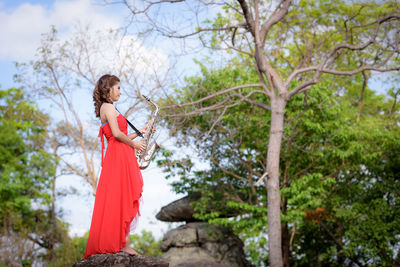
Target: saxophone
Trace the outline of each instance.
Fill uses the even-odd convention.
[[[150,140],[153,136],[154,134],[153,130],[154,126],[154,124],[158,116],[159,109],[158,105],[153,102],[147,97],[143,95],[142,95],[149,103],[151,105],[155,107],[155,109],[152,114],[151,119],[141,141],[145,144],[146,148],[142,153],[138,151],[136,155],[140,169],[144,169],[148,167],[150,163],[151,159],[156,151],[160,146],[154,140],[151,144]]]

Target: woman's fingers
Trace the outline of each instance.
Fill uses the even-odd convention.
[[[139,149],[142,153],[146,148],[146,147],[144,143],[140,141],[139,142]]]
[[[141,141],[135,141],[135,147],[134,145],[135,150],[140,151],[138,152],[143,152],[146,148],[145,144]]]

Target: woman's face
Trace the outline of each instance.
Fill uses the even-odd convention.
[[[112,102],[115,102],[119,100],[121,94],[120,89],[120,83],[118,82],[113,86],[111,87],[110,92],[110,97]]]

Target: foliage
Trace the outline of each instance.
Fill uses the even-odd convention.
[[[269,29],[263,49],[263,53],[268,59],[268,63],[277,70],[284,81],[295,69],[322,63],[322,58],[340,44],[358,45],[364,43],[374,35],[375,26],[374,22],[388,15],[393,14],[399,9],[397,1],[360,1],[300,0],[293,1],[286,16]],[[200,38],[205,45],[216,51],[221,50],[227,50],[235,55],[242,56],[246,53],[254,55],[255,44],[248,42],[252,40],[249,28],[237,26],[246,24],[246,19],[242,12],[240,1],[231,1],[223,4],[214,17],[203,20],[202,28],[214,29],[222,28],[227,30],[219,30],[202,32]],[[383,49],[384,39],[393,34],[390,30],[396,28],[395,23],[382,26],[381,30],[377,35],[377,42],[370,45],[365,49],[359,49],[355,50],[347,49],[340,50],[339,55],[330,67],[335,69],[346,70],[354,69],[359,66],[358,63],[376,63],[384,59],[391,52]],[[260,28],[272,15],[274,9],[279,7],[278,2],[270,1],[263,1],[258,4],[258,11],[260,15]],[[315,72],[306,72],[298,76],[297,81],[304,81],[312,78]],[[396,54],[390,63],[395,66],[399,59]],[[252,12],[256,9],[252,4],[248,3]],[[234,31],[231,27],[237,27]]]
[[[136,234],[130,235],[131,247],[140,254],[145,256],[152,257],[156,257],[161,255],[161,251],[160,247],[161,243],[161,240],[157,240],[153,237],[152,232],[144,230],[139,234]]]
[[[56,248],[55,253],[54,262],[49,263],[49,267],[53,266],[56,267],[65,267],[74,265],[77,262],[83,259],[84,255],[89,234],[87,231],[83,236],[67,237],[63,243],[58,247]],[[130,235],[131,246],[135,250],[140,254],[145,256],[152,257],[160,256],[161,254],[160,246],[161,240],[156,240],[150,231],[142,230],[141,234],[136,234]]]
[[[32,253],[25,244],[27,239],[40,247],[47,248],[50,236],[49,226],[51,217],[49,211],[45,208],[50,202],[51,177],[55,174],[55,167],[56,159],[45,150],[45,130],[48,118],[35,107],[33,103],[27,100],[20,89],[12,89],[0,91],[0,203],[0,215],[1,223],[0,230],[2,234],[2,255],[1,260],[11,260],[15,256],[18,260],[33,261]],[[20,239],[26,239],[22,243],[14,242]]]
[[[377,95],[367,88],[364,98],[361,120],[356,122],[357,106],[362,79],[360,75],[352,78],[340,79],[331,76],[312,88],[308,93],[296,95],[288,104],[285,114],[284,136],[281,154],[280,182],[282,199],[282,223],[287,226],[293,236],[291,247],[291,266],[304,266],[320,262],[324,265],[343,264],[347,261],[373,265],[380,264],[389,266],[393,264],[399,238],[400,208],[398,172],[400,129],[394,115],[398,116],[399,108],[390,96]],[[206,168],[200,168],[193,160],[193,154],[180,158],[172,151],[165,151],[158,162],[169,175],[180,177],[173,184],[176,193],[202,191],[202,198],[195,205],[196,217],[217,224],[233,228],[245,240],[247,256],[257,267],[267,263],[268,257],[263,249],[268,242],[265,238],[267,215],[265,187],[253,185],[262,172],[268,146],[264,141],[269,131],[269,111],[242,102],[224,111],[206,112],[180,120],[173,117],[166,118],[165,123],[170,129],[170,134],[178,139],[179,150],[186,146],[193,147],[200,158],[208,163]],[[201,64],[201,75],[187,79],[187,86],[176,92],[175,104],[196,100],[220,89],[251,82],[256,76],[243,60],[241,65],[238,61],[221,69],[208,69]],[[221,100],[217,98],[205,102],[203,106],[211,106]],[[242,215],[232,218],[226,217],[233,209]],[[171,97],[162,104],[170,105]],[[211,134],[203,137],[212,128]],[[250,98],[255,101],[259,95]]]
[[[78,236],[72,237],[72,238],[67,236],[62,244],[55,249],[55,256],[53,261],[49,263],[48,267],[62,267],[73,266],[77,262],[83,259],[85,251],[88,238],[89,232],[86,232],[82,237]]]
[[[356,78],[354,83],[348,83],[342,97],[327,96],[314,103],[315,108],[301,109],[304,101],[296,102],[295,100],[289,104],[298,106],[294,109],[297,120],[295,129],[289,126],[285,128],[291,133],[298,132],[285,147],[282,154],[282,172],[290,178],[288,186],[283,186],[281,192],[287,201],[287,214],[283,216],[283,221],[296,223],[296,232],[300,232],[298,250],[293,249],[298,258],[302,253],[309,254],[308,259],[312,262],[322,261],[326,264],[343,263],[344,258],[360,265],[368,264],[373,265],[377,264],[390,266],[393,264],[399,236],[396,228],[400,220],[399,213],[395,212],[400,205],[399,198],[395,196],[400,186],[397,180],[383,171],[376,171],[376,166],[392,167],[391,161],[399,161],[398,156],[393,156],[393,151],[399,151],[398,137],[400,133],[398,126],[392,127],[397,123],[388,116],[389,110],[393,103],[390,97],[378,96],[368,89],[363,107],[362,118],[357,124],[356,119],[358,97],[356,93],[360,85]],[[378,205],[382,206],[381,216],[377,216],[375,210]],[[312,238],[301,237],[302,232],[309,233]],[[322,99],[326,99],[327,107],[323,110]],[[312,91],[309,95],[323,92],[323,90]],[[296,114],[305,112],[300,118]],[[319,232],[317,236],[312,230]],[[295,173],[305,173],[300,176]],[[308,105],[312,99],[308,98]],[[375,232],[380,234],[371,236]],[[336,260],[334,254],[339,255]],[[317,116],[322,111],[322,116]]]
[[[231,58],[237,56],[248,56],[251,60],[248,69],[257,75],[255,79],[259,83],[251,85],[239,79],[235,84],[247,90],[225,87],[216,81],[213,85],[219,86],[205,89],[199,86],[191,92],[183,89],[171,104],[163,110],[193,106],[198,110],[178,112],[173,110],[171,117],[182,116],[183,120],[168,119],[181,134],[171,134],[179,137],[178,143],[194,144],[200,158],[211,164],[208,170],[194,168],[191,154],[183,160],[165,159],[166,169],[184,178],[182,182],[174,185],[184,191],[194,191],[188,188],[196,183],[204,185],[203,194],[210,194],[213,184],[222,187],[221,192],[242,190],[242,196],[235,194],[238,199],[247,198],[252,204],[268,206],[268,246],[270,255],[269,262],[271,266],[288,266],[289,242],[287,224],[281,229],[281,209],[284,215],[294,212],[283,197],[281,204],[280,186],[287,187],[298,178],[305,177],[306,183],[299,182],[298,189],[316,184],[317,188],[305,192],[302,197],[311,207],[322,203],[339,173],[355,170],[347,170],[347,164],[354,166],[363,166],[362,162],[368,156],[369,148],[356,150],[363,147],[363,135],[340,133],[339,139],[324,134],[336,134],[332,128],[325,133],[321,123],[307,116],[307,120],[300,121],[299,128],[306,127],[304,132],[315,130],[316,144],[303,142],[301,149],[293,148],[293,153],[307,157],[309,152],[318,161],[314,164],[332,161],[339,171],[332,172],[333,168],[310,165],[312,161],[289,162],[289,168],[280,168],[282,148],[292,149],[283,137],[292,137],[286,130],[292,130],[295,137],[298,129],[284,129],[286,118],[290,118],[289,101],[294,101],[296,95],[319,88],[329,98],[337,98],[330,89],[345,85],[331,75],[348,75],[350,84],[357,84],[364,93],[365,87],[360,85],[355,77],[359,73],[365,74],[370,70],[386,71],[399,70],[399,1],[359,1],[303,0],[259,1],[168,1],[123,3],[129,10],[141,33],[155,33],[171,39],[183,40],[183,47],[193,47],[193,36],[199,36],[201,47],[210,48],[216,58]],[[270,117],[271,127],[267,123],[249,134],[241,127],[236,131],[228,116],[253,127],[250,114],[259,107],[265,110],[255,111],[267,122]],[[253,186],[254,178],[268,171],[268,204],[264,196],[256,194],[258,189]],[[201,127],[185,127],[192,119],[188,117],[202,111],[202,116],[196,117]],[[221,216],[220,211],[212,207],[208,212],[212,219]],[[253,135],[262,134],[265,139],[252,138],[255,142],[247,143],[245,139]],[[178,7],[167,10],[172,13],[165,16],[160,7],[168,8],[171,4]],[[264,151],[254,149],[257,141],[268,148]],[[226,195],[220,192],[214,197],[222,203]],[[349,121],[338,121],[344,132]],[[195,174],[203,179],[194,182],[189,177]],[[256,100],[257,96],[268,96],[269,100]],[[285,171],[294,171],[295,177],[286,175]],[[244,103],[252,104],[253,108],[244,109]],[[226,157],[219,152],[236,152]],[[221,109],[210,116],[210,110]],[[204,204],[197,207],[207,211]],[[255,194],[255,201],[248,193]],[[314,196],[318,199],[314,204],[312,200]],[[201,83],[212,85],[207,80]],[[169,156],[170,152],[164,152],[164,156]],[[339,265],[344,264],[338,257]],[[268,157],[261,155],[267,151]],[[187,133],[195,138],[186,137]],[[196,143],[196,139],[205,145]],[[327,146],[321,143],[327,140]],[[309,108],[305,102],[304,109]]]

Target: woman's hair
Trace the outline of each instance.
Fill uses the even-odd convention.
[[[113,75],[108,74],[104,74],[97,82],[95,88],[93,92],[93,98],[95,109],[95,111],[96,117],[100,117],[100,108],[103,103],[112,103],[110,99],[110,91],[111,87],[120,82],[119,78]]]

